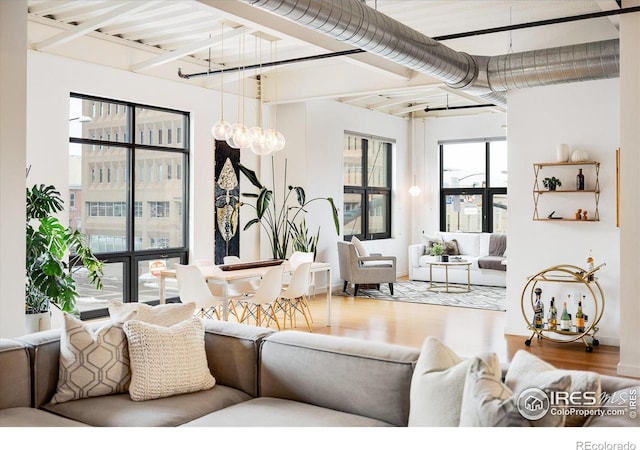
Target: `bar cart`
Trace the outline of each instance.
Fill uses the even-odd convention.
[[[604,293],[594,274],[606,264],[602,264],[590,270],[571,265],[559,265],[550,267],[530,277],[523,290],[521,300],[522,314],[532,333],[531,337],[525,341],[525,346],[530,346],[534,335],[538,338],[560,343],[567,343],[582,340],[586,346],[585,350],[591,354],[594,347],[599,345],[599,341],[595,336],[598,330],[598,324],[603,315],[605,303]],[[586,286],[588,292],[587,301],[592,300],[594,313],[592,318],[582,331],[578,331],[573,324],[570,330],[550,329],[549,323],[544,323],[541,327],[537,327],[531,322],[530,310],[526,307],[529,303],[534,310],[534,293],[537,286],[546,283],[572,283]],[[591,342],[586,341],[589,337]]]

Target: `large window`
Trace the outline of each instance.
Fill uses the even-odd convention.
[[[128,302],[142,301],[153,302],[159,299],[157,270],[149,270],[163,264],[169,268],[176,262],[187,261],[187,174],[189,150],[186,133],[189,128],[189,114],[184,112],[81,95],[72,94],[70,100],[69,123],[70,142],[69,147],[69,188],[75,208],[70,211],[70,224],[87,234],[89,244],[96,255],[106,262],[104,290],[96,291],[84,277],[82,269],[74,275],[80,294],[78,306],[83,318],[97,317],[106,314],[107,300],[112,298]],[[167,299],[178,293],[174,285],[168,285]],[[179,141],[169,136],[186,137]]]
[[[440,227],[442,231],[483,232],[494,232],[507,233],[507,145],[505,140],[486,140],[440,142],[441,177],[440,202]]]
[[[344,193],[343,218],[344,239],[349,240],[353,235],[363,240],[391,238],[391,200],[392,170],[391,163],[394,144],[391,140],[376,137],[359,135],[354,133],[345,133],[344,148],[343,175]]]

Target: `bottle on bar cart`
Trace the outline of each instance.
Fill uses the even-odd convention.
[[[555,299],[556,298],[552,297],[550,302],[548,318],[548,326],[549,330],[556,330],[557,328],[557,309],[555,305]]]
[[[571,319],[568,313],[567,308],[567,304],[568,303],[564,302],[563,309],[561,316],[560,323],[560,329],[563,331],[571,331]]]
[[[579,332],[584,332],[585,328],[585,319],[584,314],[582,310],[582,301],[578,301],[578,308],[575,316],[575,320],[576,330]]]

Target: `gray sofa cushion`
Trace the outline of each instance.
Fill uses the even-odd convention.
[[[284,331],[267,337],[262,345],[260,397],[273,397],[298,401],[375,419],[398,426],[406,426],[408,422],[410,384],[415,363],[419,355],[418,349],[340,337],[312,334],[293,331]]]
[[[24,344],[14,340],[6,339],[0,339],[0,409],[18,407],[27,407],[31,406],[31,385],[30,360],[28,350]]]
[[[71,401],[54,405],[44,405],[44,409],[56,414],[94,426],[111,427],[153,427],[160,426],[164,427],[177,426],[218,410],[251,399],[249,395],[239,390],[217,384],[214,388],[208,390],[145,401],[133,402],[128,393],[89,398]]]
[[[205,320],[205,349],[210,370],[215,378],[217,383],[236,388],[255,398],[258,394],[258,368],[259,350],[262,339],[275,332],[274,330],[260,327],[216,320]]]
[[[191,427],[210,427],[215,426],[230,427],[369,427],[391,426],[389,424],[378,420],[289,400],[267,397],[261,397],[226,408],[183,425]]]
[[[0,427],[85,427],[89,425],[83,423],[65,418],[39,409],[27,407],[18,407],[0,410]]]

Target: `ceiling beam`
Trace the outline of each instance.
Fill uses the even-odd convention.
[[[61,33],[55,35],[36,44],[34,48],[40,51],[47,50],[51,48],[71,41],[98,29],[102,26],[116,20],[121,16],[135,12],[147,8],[156,2],[146,2],[142,1],[138,2],[127,3],[120,6],[105,14],[90,20]]]
[[[155,67],[181,58],[196,52],[210,47],[218,43],[222,37],[216,36],[188,44],[173,51],[160,55],[154,57],[138,63],[131,66],[131,70],[135,72]],[[246,32],[246,28],[241,26],[225,33],[223,38],[230,38]]]

